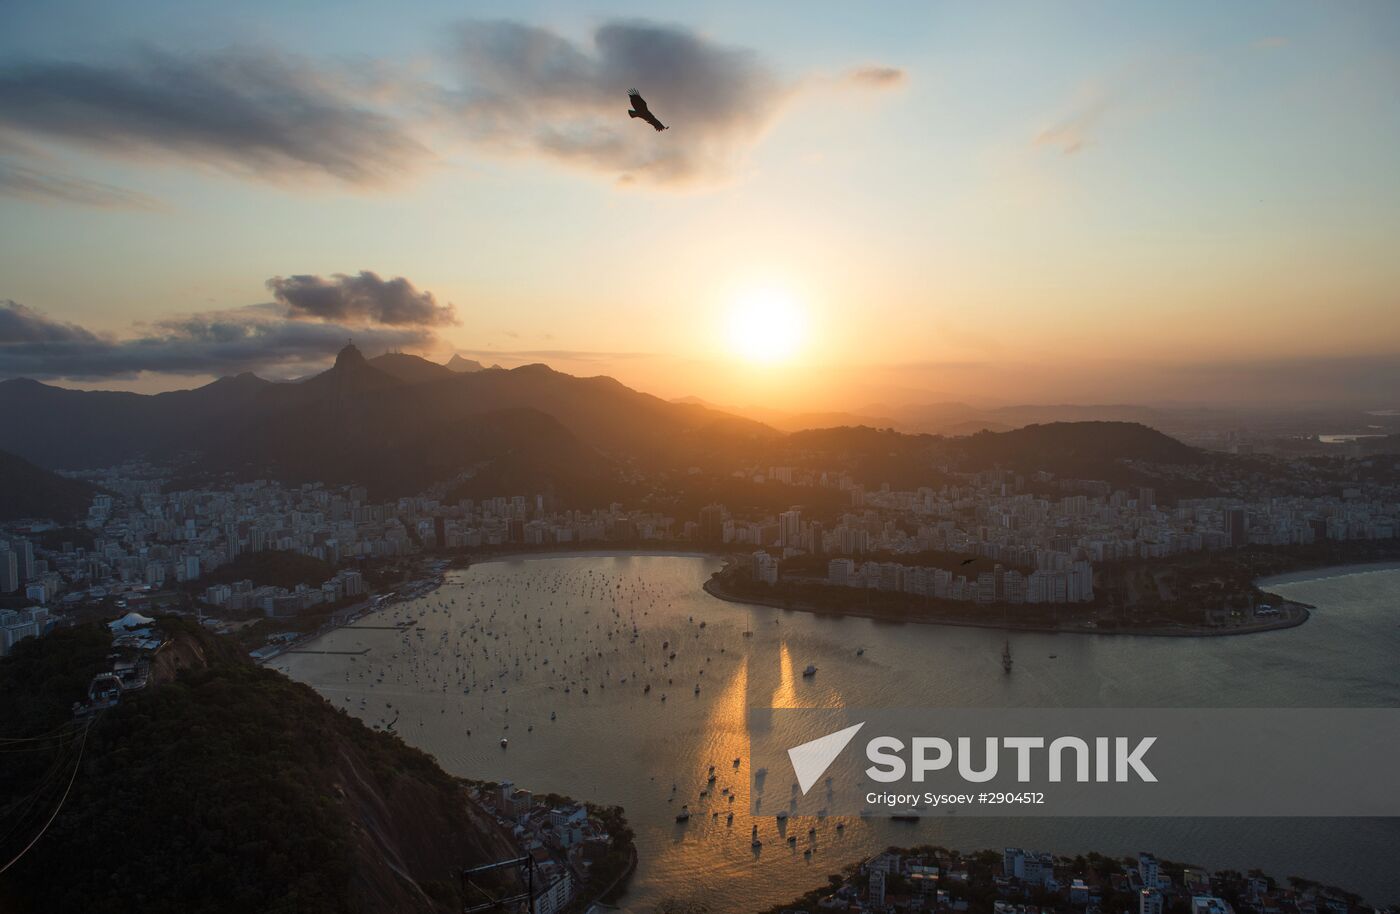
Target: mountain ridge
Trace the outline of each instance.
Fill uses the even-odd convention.
[[[923,486],[939,478],[933,465],[1031,467],[1071,474],[1114,468],[1121,459],[1193,463],[1201,452],[1144,426],[1110,422],[1034,424],[1017,430],[952,438],[851,425],[787,432],[695,402],[673,402],[635,390],[608,376],[575,377],[538,362],[509,369],[457,372],[416,356],[394,353],[368,358],[348,345],[328,370],[296,382],[272,383],[248,374],[223,378],[197,389],[152,395],[75,391],[22,380],[0,382],[0,410],[20,420],[0,428],[0,445],[38,464],[62,468],[110,464],[134,457],[200,453],[202,469],[247,478],[269,475],[287,482],[364,483],[377,498],[415,494],[441,482],[460,493],[488,494],[483,485],[546,490],[596,506],[620,499],[649,474],[697,469],[728,476],[736,467],[835,458],[874,481]]]

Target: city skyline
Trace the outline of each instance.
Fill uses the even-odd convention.
[[[1098,6],[1091,9],[907,7],[880,15],[832,6],[757,10],[726,3],[645,20],[646,8],[614,3],[579,13],[536,4],[474,7],[472,19],[442,4],[332,16],[330,6],[198,8],[197,30],[153,5],[72,9],[26,4],[8,9],[0,79],[0,377],[26,376],[70,386],[151,391],[187,387],[247,369],[275,379],[315,374],[351,335],[369,354],[395,348],[445,362],[453,353],[509,367],[540,361],[578,375],[605,374],[658,396],[807,410],[922,401],[1328,404],[1380,408],[1400,382],[1400,272],[1388,250],[1400,227],[1400,183],[1389,164],[1400,130],[1392,98],[1400,17],[1386,5],[1241,9]],[[626,118],[626,90],[635,84],[671,129],[657,134]]]

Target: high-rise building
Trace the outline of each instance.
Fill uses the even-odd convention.
[[[1159,875],[1159,865],[1154,855],[1140,852],[1138,860],[1138,872],[1140,880],[1144,888],[1156,889]]]
[[[779,521],[778,546],[786,548],[800,548],[802,544],[801,537],[801,511],[795,508],[779,514]]]
[[[1314,541],[1319,542],[1327,540],[1327,522],[1325,517],[1310,518],[1308,522],[1313,534]]]
[[[18,570],[22,581],[31,582],[36,579],[35,559],[33,545],[28,539],[19,539],[14,546],[19,566]]]
[[[838,586],[847,586],[855,570],[855,564],[851,559],[845,558],[831,559],[828,565],[828,583]]]
[[[878,907],[885,905],[886,885],[886,874],[884,870],[877,869],[870,872],[869,885],[869,899],[871,904]]]
[[[1246,510],[1242,507],[1236,507],[1225,510],[1225,529],[1227,537],[1227,544],[1231,547],[1239,547],[1247,544],[1248,538],[1248,527]]]
[[[13,593],[19,589],[18,559],[16,554],[11,548],[0,549],[0,593]]]
[[[701,508],[699,516],[699,535],[702,542],[714,544],[722,543],[724,538],[724,508],[716,503]]]

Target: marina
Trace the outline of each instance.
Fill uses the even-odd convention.
[[[904,822],[885,817],[852,818],[752,816],[745,720],[747,707],[1000,707],[1342,706],[1400,704],[1393,659],[1400,645],[1394,607],[1382,597],[1400,587],[1400,570],[1280,583],[1283,595],[1319,606],[1312,625],[1243,639],[1100,638],[886,623],[732,604],[712,598],[700,586],[720,562],[693,556],[593,556],[491,561],[448,573],[444,586],[415,600],[389,604],[370,618],[385,628],[354,626],[330,632],[309,646],[324,651],[370,651],[370,655],[284,654],[271,664],[316,687],[330,702],[434,755],[449,772],[623,805],[636,836],[640,863],[621,907],[643,912],[665,897],[701,897],[717,910],[749,910],[784,901],[843,866],[893,844],[925,842],[965,848],[1030,845],[1070,854],[1088,850],[1133,853],[1142,845],[1208,866],[1262,867],[1379,892],[1385,886],[1364,860],[1400,856],[1400,826],[1388,820],[1046,819],[962,819]],[[785,794],[790,773],[753,772],[767,795]],[[1009,676],[1000,661],[1013,651],[1018,661]]]

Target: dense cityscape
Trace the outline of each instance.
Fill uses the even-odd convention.
[[[127,605],[192,582],[250,552],[289,551],[323,561],[336,572],[321,582],[286,587],[245,580],[213,584],[198,592],[199,601],[212,610],[257,611],[269,617],[293,617],[313,607],[366,600],[361,563],[433,552],[619,544],[750,553],[754,579],[775,585],[785,558],[829,557],[819,576],[832,586],[902,592],[962,603],[1080,603],[1094,600],[1094,566],[1123,559],[1171,560],[1174,556],[1243,547],[1391,540],[1400,532],[1400,495],[1393,486],[1359,485],[1329,495],[1183,499],[1162,507],[1150,487],[1128,491],[1094,480],[1039,480],[1066,493],[1057,497],[1021,491],[1023,480],[1001,471],[959,475],[956,485],[899,492],[886,485],[868,489],[844,473],[773,467],[749,476],[801,499],[804,486],[835,488],[849,507],[828,518],[813,518],[799,506],[773,515],[738,515],[719,503],[704,507],[693,520],[614,505],[604,510],[558,510],[545,495],[506,495],[446,504],[430,496],[371,503],[363,487],[287,486],[264,480],[215,489],[167,489],[170,477],[148,463],[80,474],[100,489],[80,526],[68,531],[41,519],[9,523],[0,540],[0,590],[25,617],[6,617],[5,647],[43,627],[33,616],[114,597]],[[978,557],[998,567],[974,568],[970,574],[900,562],[898,556],[930,553]],[[893,557],[882,562],[863,558],[873,553]]]
[[[811,911],[837,911],[864,914],[889,911],[930,912],[963,912],[986,909],[994,914],[1035,914],[1051,910],[1126,911],[1149,914],[1180,911],[1192,914],[1234,914],[1237,910],[1298,914],[1347,914],[1360,908],[1356,896],[1298,878],[1282,884],[1262,873],[1210,872],[1201,867],[1164,861],[1145,851],[1135,858],[1113,859],[1094,854],[1073,858],[1009,847],[1000,852],[964,854],[940,848],[892,849],[865,861],[807,900]]]

